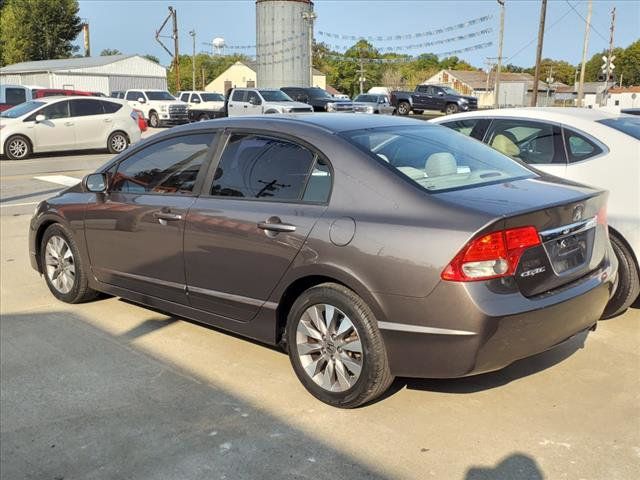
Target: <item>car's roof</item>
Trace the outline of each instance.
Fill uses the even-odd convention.
[[[458,118],[483,117],[521,117],[552,120],[563,122],[569,122],[577,120],[584,121],[596,121],[608,118],[615,118],[622,114],[599,109],[595,109],[572,107],[521,107],[519,108],[491,109],[487,110],[478,110],[471,112],[467,112],[445,117],[440,117],[432,121],[437,123]]]
[[[56,101],[65,100],[79,99],[86,100],[115,101],[120,100],[112,97],[101,97],[90,95],[51,95],[46,97],[35,98],[31,101],[35,101],[45,103],[52,103]]]

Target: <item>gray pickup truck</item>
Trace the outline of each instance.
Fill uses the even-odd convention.
[[[407,115],[411,112],[419,114],[426,110],[433,110],[450,114],[477,109],[478,102],[476,97],[462,95],[450,87],[437,85],[418,85],[414,92],[396,91],[391,91],[391,103],[396,109],[397,115]]]

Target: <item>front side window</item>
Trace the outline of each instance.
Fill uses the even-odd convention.
[[[191,97],[191,102],[201,102],[201,99],[199,95],[197,94],[192,94]]]
[[[222,94],[216,93],[203,93],[202,95],[201,93],[202,100],[206,102],[224,102],[224,97]]]
[[[214,133],[204,133],[181,136],[169,139],[153,144],[137,152],[120,163],[112,180],[110,190],[115,192],[132,193],[177,194],[190,194],[193,190],[198,174],[205,160],[214,137]]]
[[[602,149],[592,141],[582,135],[570,130],[565,129],[565,138],[569,162],[576,162],[588,159],[602,153]]]
[[[186,102],[190,101],[189,100],[189,93],[182,93],[180,97],[180,100]]]
[[[235,101],[240,102],[244,101],[244,98],[246,91],[240,90],[234,90],[232,97],[232,101]]]
[[[314,153],[302,146],[283,140],[255,135],[237,134],[230,137],[215,174],[210,195],[285,201],[297,201],[301,199],[315,159]]]
[[[342,136],[378,161],[385,163],[418,185],[430,192],[435,192],[468,188],[494,183],[502,183],[519,179],[536,177],[533,172],[509,158],[479,142],[462,136],[451,130],[430,125],[423,126],[404,126],[377,128],[344,132]]]
[[[257,92],[253,91],[247,91],[247,96],[245,101],[253,105],[259,105],[263,102]]]
[[[5,93],[5,103],[12,105],[17,105],[22,103],[26,101],[26,90],[22,88],[6,88]]]
[[[146,95],[148,99],[154,101],[171,100],[175,100],[175,96],[174,98],[169,92],[165,91],[145,91]]]
[[[293,99],[285,93],[279,90],[260,90],[260,93],[265,100],[265,101],[282,102],[289,102]]]
[[[126,100],[130,101],[134,101],[137,102],[140,98],[144,99],[144,95],[139,91],[131,91],[126,94]]]
[[[492,122],[487,137],[486,143],[500,152],[511,157],[519,159],[528,164],[544,164],[565,163],[564,148],[562,144],[562,136],[560,128],[553,125],[540,122],[517,119],[497,119]]]
[[[45,115],[47,120],[51,120],[67,118],[70,116],[69,111],[69,101],[61,101],[49,105],[40,110],[36,114],[41,114]]]
[[[30,102],[23,103],[0,113],[0,117],[5,118],[17,118],[27,114],[40,107],[46,104],[44,102],[34,101],[28,101]]]
[[[104,111],[102,105],[103,102],[96,100],[71,100],[71,117],[78,117],[100,115],[104,114]]]

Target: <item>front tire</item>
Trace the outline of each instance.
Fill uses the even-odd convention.
[[[203,122],[201,121],[206,121],[210,119],[209,115],[207,113],[203,113],[198,117],[198,121]]]
[[[22,135],[16,135],[9,137],[5,143],[4,148],[5,153],[9,159],[14,160],[22,160],[27,158],[31,155],[32,151],[31,143],[28,138]]]
[[[153,128],[159,128],[160,123],[158,115],[155,111],[151,111],[149,115],[149,126]]]
[[[371,310],[359,296],[344,286],[333,283],[324,283],[304,291],[293,305],[288,316],[286,335],[290,360],[298,379],[313,396],[330,405],[341,408],[354,408],[373,400],[386,391],[393,381],[382,337],[377,326],[377,321]]]
[[[607,305],[602,316],[603,319],[612,318],[622,313],[630,307],[638,297],[640,290],[640,282],[639,275],[633,255],[624,242],[614,234],[610,234],[610,240],[615,254],[618,260],[618,273],[619,277],[617,289]]]
[[[114,154],[118,154],[125,150],[129,145],[129,140],[126,134],[119,132],[113,132],[109,137],[107,142],[107,146],[109,153]]]
[[[403,101],[398,103],[397,110],[398,115],[404,116],[409,115],[410,111],[411,111],[411,107],[409,103],[405,101]]]
[[[454,103],[450,103],[446,105],[445,109],[445,113],[448,115],[458,113],[459,109],[458,105]]]
[[[71,234],[59,224],[52,224],[44,233],[40,247],[40,261],[47,285],[52,294],[58,299],[66,303],[81,303],[95,298],[97,292],[91,289],[88,284],[88,273],[84,266],[77,246]]]

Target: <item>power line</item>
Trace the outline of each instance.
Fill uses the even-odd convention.
[[[571,4],[568,0],[564,0],[571,8],[585,23],[586,24],[588,23],[591,29],[601,37],[604,41],[608,42],[608,39],[597,30],[593,24],[593,23],[587,21],[578,10],[576,10],[575,6]]]

